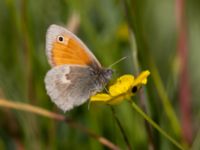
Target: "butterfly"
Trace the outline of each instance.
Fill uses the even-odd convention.
[[[71,32],[65,28],[57,25],[50,25],[47,31],[46,36],[46,53],[49,63],[52,68],[48,71],[45,77],[45,86],[47,93],[50,97],[53,102],[61,109],[65,112],[70,110],[75,107],[80,105],[87,101],[90,97],[90,96],[94,95],[98,92],[102,91],[105,86],[112,77],[113,71],[112,69],[103,68],[99,62],[93,54],[85,44],[75,35]]]

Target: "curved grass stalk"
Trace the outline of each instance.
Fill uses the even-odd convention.
[[[0,99],[0,106],[3,107],[24,111],[32,113],[45,117],[53,119],[64,122],[69,125],[69,126],[73,128],[78,129],[86,134],[91,137],[95,139],[101,143],[103,145],[107,147],[112,150],[120,150],[120,148],[104,137],[101,136],[94,133],[82,125],[76,122],[70,118],[63,115],[52,112],[49,111],[42,108],[41,108],[27,104],[22,103],[18,102],[14,102],[3,99]]]

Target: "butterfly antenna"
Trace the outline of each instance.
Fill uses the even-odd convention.
[[[128,59],[128,56],[124,56],[126,57],[123,57],[112,64],[107,68],[112,68],[113,66],[126,59],[127,57]]]
[[[109,93],[108,89],[105,87],[104,88],[107,93]]]

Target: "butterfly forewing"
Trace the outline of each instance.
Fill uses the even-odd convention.
[[[81,40],[72,33],[64,28],[56,25],[51,25],[48,30],[47,32],[46,39],[46,50],[48,59],[51,66],[54,66],[66,64],[75,64],[79,65],[96,66],[101,66],[97,59],[95,57],[89,50]]]

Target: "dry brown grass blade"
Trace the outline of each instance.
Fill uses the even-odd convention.
[[[70,118],[63,115],[48,111],[49,110],[45,110],[45,109],[30,105],[31,104],[26,104],[19,102],[15,102],[4,99],[0,99],[0,107],[4,107],[8,108],[13,109],[24,111],[32,113],[37,114],[41,116],[53,119],[64,122],[69,125],[69,126],[73,128],[78,129],[86,134],[91,137],[95,139],[101,143],[103,145],[113,150],[120,150],[120,148],[104,137],[98,135],[82,125],[76,122]]]

